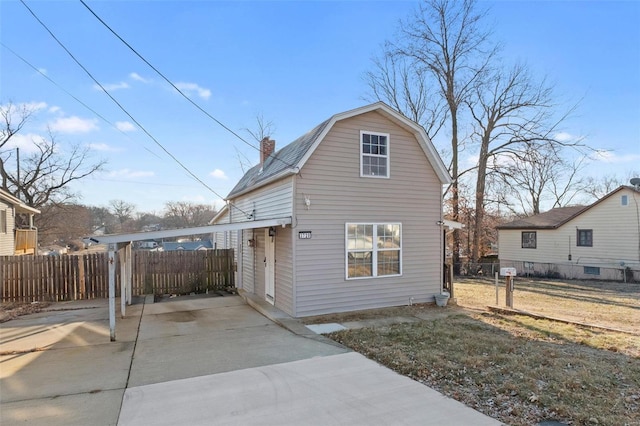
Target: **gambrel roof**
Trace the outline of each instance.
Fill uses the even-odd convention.
[[[431,165],[442,183],[446,184],[450,182],[450,175],[435,148],[422,127],[382,102],[378,102],[366,106],[337,114],[324,121],[308,132],[268,157],[262,165],[258,164],[249,170],[240,180],[226,198],[231,199],[240,195],[258,188],[286,176],[298,173],[320,143],[336,122],[372,111],[376,111],[382,114],[406,130],[415,135]]]

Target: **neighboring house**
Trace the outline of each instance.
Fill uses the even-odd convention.
[[[40,213],[40,211],[27,205],[17,198],[4,190],[0,189],[0,255],[12,255],[35,254],[37,247],[37,230],[33,224],[33,216]],[[17,215],[25,215],[24,224],[20,224],[21,220],[16,220]]]
[[[207,240],[202,241],[175,242],[162,242],[162,249],[165,251],[176,251],[181,250],[188,251],[209,250],[213,249],[213,245],[211,241]]]
[[[260,163],[247,172],[228,195],[227,204],[212,221],[213,225],[231,224],[246,225],[253,221],[278,220],[280,225],[214,233],[216,248],[235,248],[237,259],[237,286],[262,298],[295,317],[434,301],[434,296],[442,291],[443,263],[442,201],[443,185],[451,182],[447,170],[423,128],[379,101],[370,105],[335,115],[275,153],[275,142],[266,137],[262,142]]]
[[[610,279],[615,280],[630,279],[635,271],[635,278],[640,280],[640,189],[629,186],[621,186],[591,205],[559,208],[553,209],[547,212],[511,222],[498,227],[500,267],[513,266],[518,269],[518,274],[526,274],[572,278]],[[626,269],[626,277],[621,273]]]

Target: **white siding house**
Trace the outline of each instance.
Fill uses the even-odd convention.
[[[442,245],[442,188],[450,179],[446,168],[423,129],[382,102],[335,115],[275,153],[275,141],[263,140],[261,163],[247,172],[227,197],[227,205],[211,224],[233,223],[288,218],[291,225],[249,229],[214,236],[217,248],[234,247],[237,255],[238,287],[263,298],[289,314],[298,317],[337,312],[433,301],[435,295],[442,291],[443,262]]]
[[[33,216],[41,212],[27,205],[19,199],[4,190],[0,189],[0,256],[9,256],[27,254],[35,254],[37,250],[37,230],[33,224]],[[16,216],[21,214],[26,216],[25,224],[17,225]]]
[[[553,209],[548,212],[515,221],[498,227],[499,245],[499,255],[501,267],[514,266],[522,273],[571,278],[583,278],[620,280],[634,278],[640,281],[640,190],[630,186],[621,186],[591,205]]]

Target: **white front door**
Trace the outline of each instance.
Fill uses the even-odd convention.
[[[269,303],[274,304],[275,268],[275,237],[270,237],[268,227],[265,231],[265,257],[264,261],[265,271],[265,298]]]

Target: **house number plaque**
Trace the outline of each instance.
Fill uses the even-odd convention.
[[[312,237],[312,231],[300,231],[298,234],[299,239],[311,239]]]

